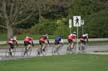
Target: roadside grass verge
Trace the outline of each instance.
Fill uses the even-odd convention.
[[[11,60],[5,61],[0,61],[0,71],[10,71],[8,70],[15,71],[108,71],[108,56],[106,55],[88,55],[84,54],[86,55],[80,54],[72,54],[74,55],[70,55],[54,56],[39,57],[24,59]]]

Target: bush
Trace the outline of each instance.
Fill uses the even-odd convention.
[[[33,27],[32,28],[31,30],[30,28],[30,32],[33,34],[46,34],[46,33],[50,35],[53,35],[55,30],[56,30],[57,26],[55,23],[55,21],[52,21],[46,20],[42,22],[37,24]]]
[[[86,30],[86,32],[88,32],[90,37],[94,37],[101,38],[108,37],[108,30],[107,32],[108,28],[107,29],[108,25],[108,14],[107,10],[104,10],[100,12],[92,15],[88,18],[86,22],[87,24],[85,28]]]

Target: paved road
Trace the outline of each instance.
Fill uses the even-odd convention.
[[[36,47],[32,48],[32,51],[30,55],[23,56],[24,50],[24,48],[20,47],[21,48],[16,48],[14,56],[12,57],[8,55],[8,49],[7,48],[3,49],[0,49],[0,60],[7,60],[11,59],[24,58],[33,57],[38,56],[37,53],[37,48]],[[92,46],[88,46],[85,51],[87,54],[108,54],[108,45],[96,45]],[[43,54],[39,55],[42,56],[51,56],[52,54],[52,47],[48,47],[47,50],[47,52]],[[59,55],[63,55],[66,54],[66,49],[67,45],[65,45],[60,49],[59,53]],[[76,49],[74,49],[73,52],[76,53]],[[57,55],[58,55],[58,54],[54,54]],[[80,54],[80,51],[79,52]]]

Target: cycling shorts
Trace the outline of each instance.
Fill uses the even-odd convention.
[[[73,43],[73,40],[69,39],[68,40],[69,43]]]
[[[45,43],[45,41],[39,41],[40,46],[41,45]]]
[[[24,40],[24,45],[27,46],[32,43],[25,41]]]
[[[14,49],[15,45],[10,43],[9,44],[10,48],[13,49]]]
[[[60,44],[59,40],[58,42],[56,41],[55,41],[55,45]]]

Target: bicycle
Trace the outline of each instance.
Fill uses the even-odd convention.
[[[41,46],[38,48],[37,49],[37,53],[38,57],[40,55],[46,55],[48,44],[44,43],[42,47]]]
[[[52,55],[57,54],[59,55],[60,53],[59,52],[61,48],[63,45],[64,44],[57,44],[59,45],[54,45],[56,46],[52,48]]]
[[[29,44],[25,47],[23,56],[28,55],[26,56],[30,56],[32,51],[32,46],[33,45]]]
[[[6,55],[4,56],[11,56],[11,57],[15,56],[16,52],[16,46],[14,45],[12,49],[10,46],[8,50],[6,50]]]
[[[75,49],[74,43],[72,47],[71,43],[69,43],[66,50],[66,53],[73,53],[74,47]]]
[[[79,49],[81,53],[85,53],[86,45],[87,44],[81,43],[80,44]]]

